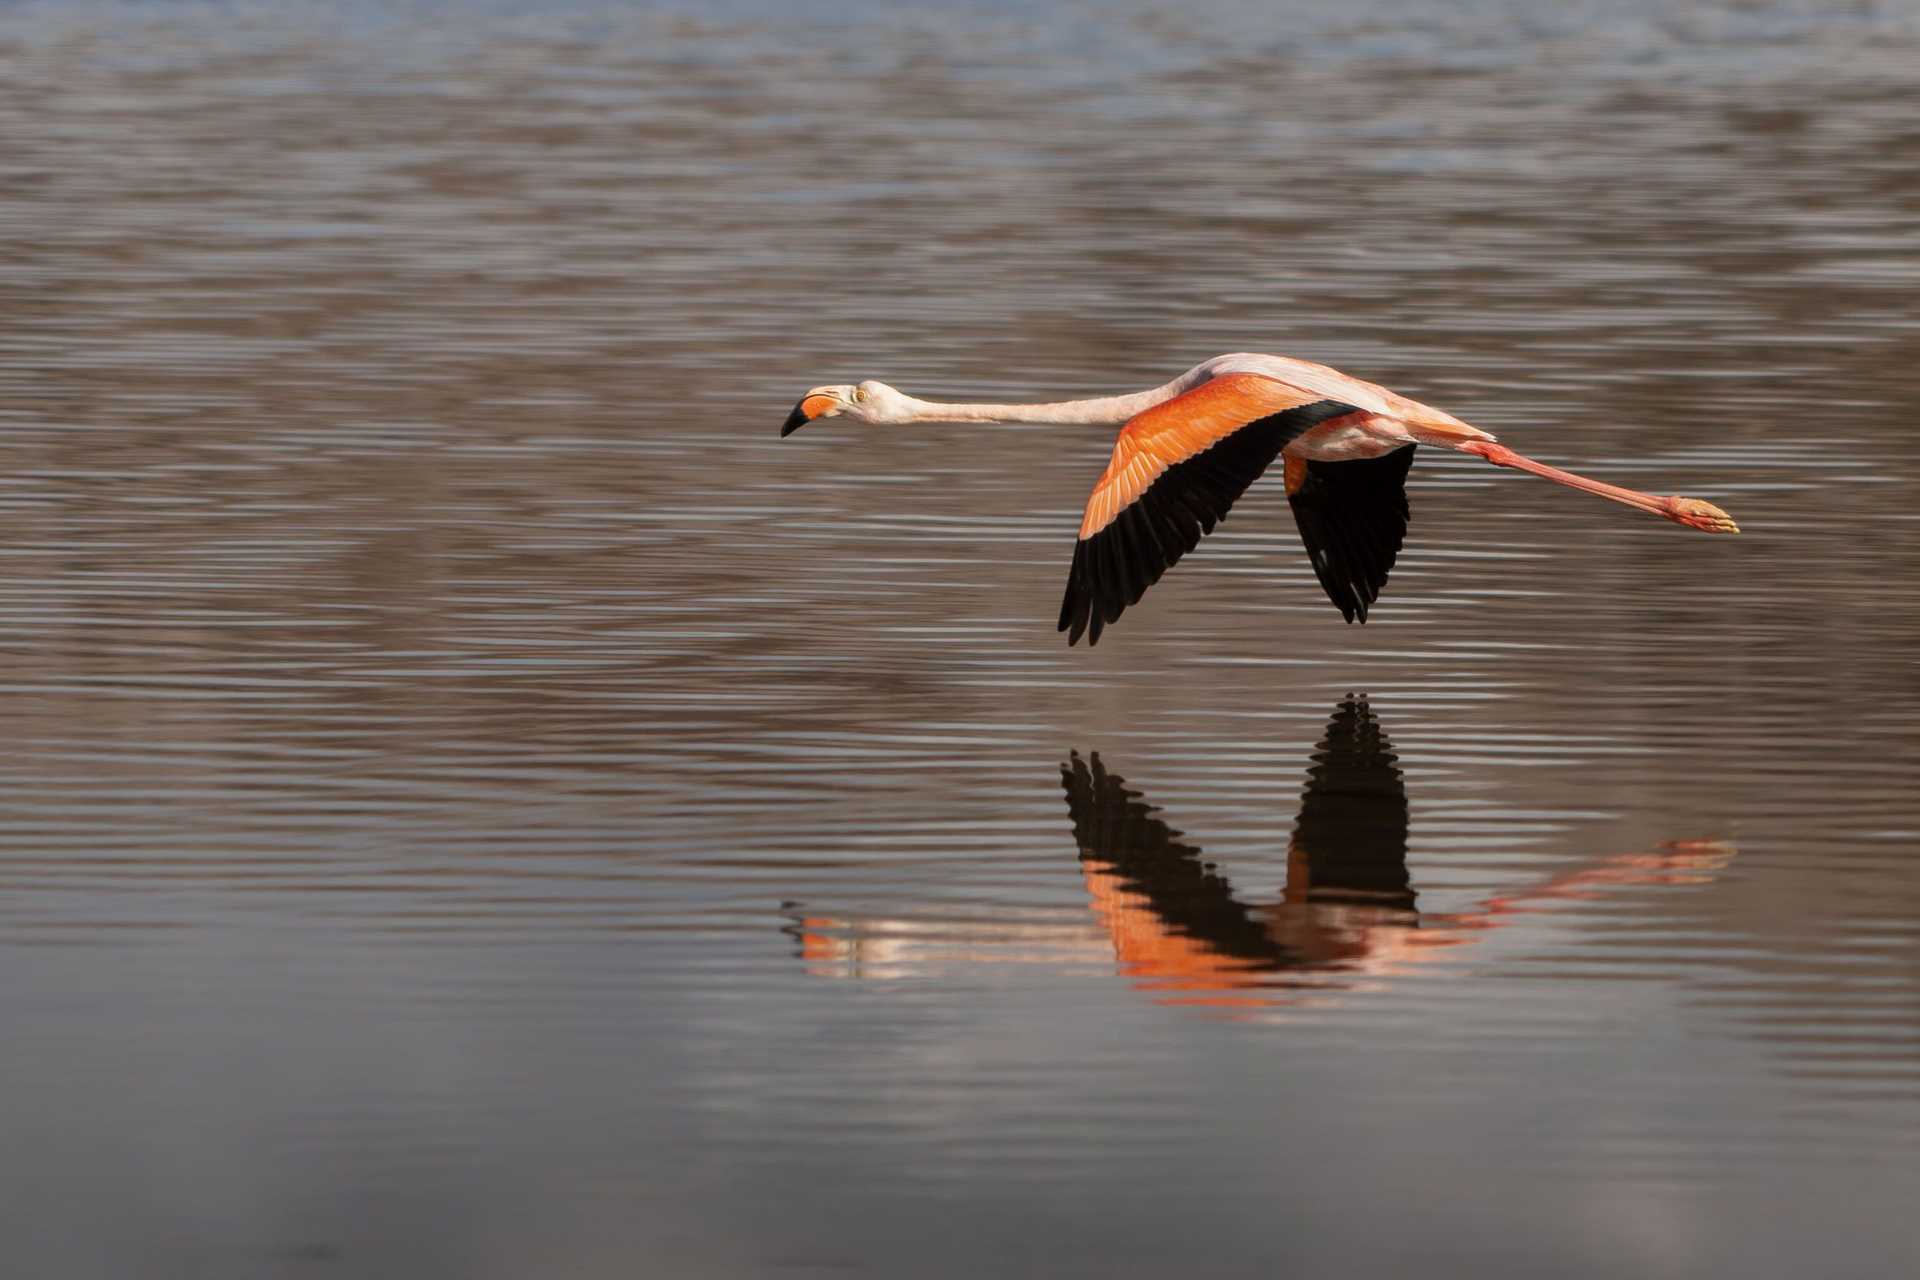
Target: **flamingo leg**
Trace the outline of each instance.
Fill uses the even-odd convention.
[[[1661,497],[1608,484],[1559,469],[1526,457],[1500,444],[1470,439],[1454,445],[1460,451],[1479,456],[1495,465],[1513,468],[1641,510],[1701,531],[1717,533],[1739,533],[1739,528],[1732,518],[1720,508],[1706,501],[1677,496]]]

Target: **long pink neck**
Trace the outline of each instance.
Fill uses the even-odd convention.
[[[1161,387],[1132,394],[1081,400],[1035,404],[952,403],[928,401],[906,396],[908,411],[904,421],[915,422],[1059,423],[1063,424],[1120,425],[1146,409],[1162,403],[1178,394],[1181,388],[1176,382]]]

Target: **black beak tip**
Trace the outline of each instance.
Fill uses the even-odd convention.
[[[810,420],[800,407],[796,406],[785,421],[780,431],[780,437],[785,438],[804,425]]]

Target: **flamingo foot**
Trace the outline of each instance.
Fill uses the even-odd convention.
[[[1734,520],[1721,508],[1703,500],[1675,496],[1663,499],[1667,518],[1685,526],[1711,533],[1737,534],[1741,531]]]

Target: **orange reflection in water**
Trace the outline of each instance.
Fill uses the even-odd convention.
[[[1337,707],[1313,759],[1288,855],[1287,881],[1278,902],[1250,906],[1235,896],[1231,883],[1098,759],[1073,755],[1062,767],[1062,779],[1095,925],[1039,916],[1029,922],[955,923],[805,917],[795,928],[809,971],[822,976],[889,978],[978,963],[1118,963],[1119,972],[1161,1002],[1247,1009],[1298,1003],[1400,973],[1478,941],[1516,918],[1621,886],[1703,884],[1736,856],[1732,845],[1712,840],[1673,841],[1650,851],[1619,854],[1538,883],[1487,897],[1467,910],[1449,913],[1420,912],[1407,867],[1408,803],[1396,755],[1365,699],[1351,697]]]

